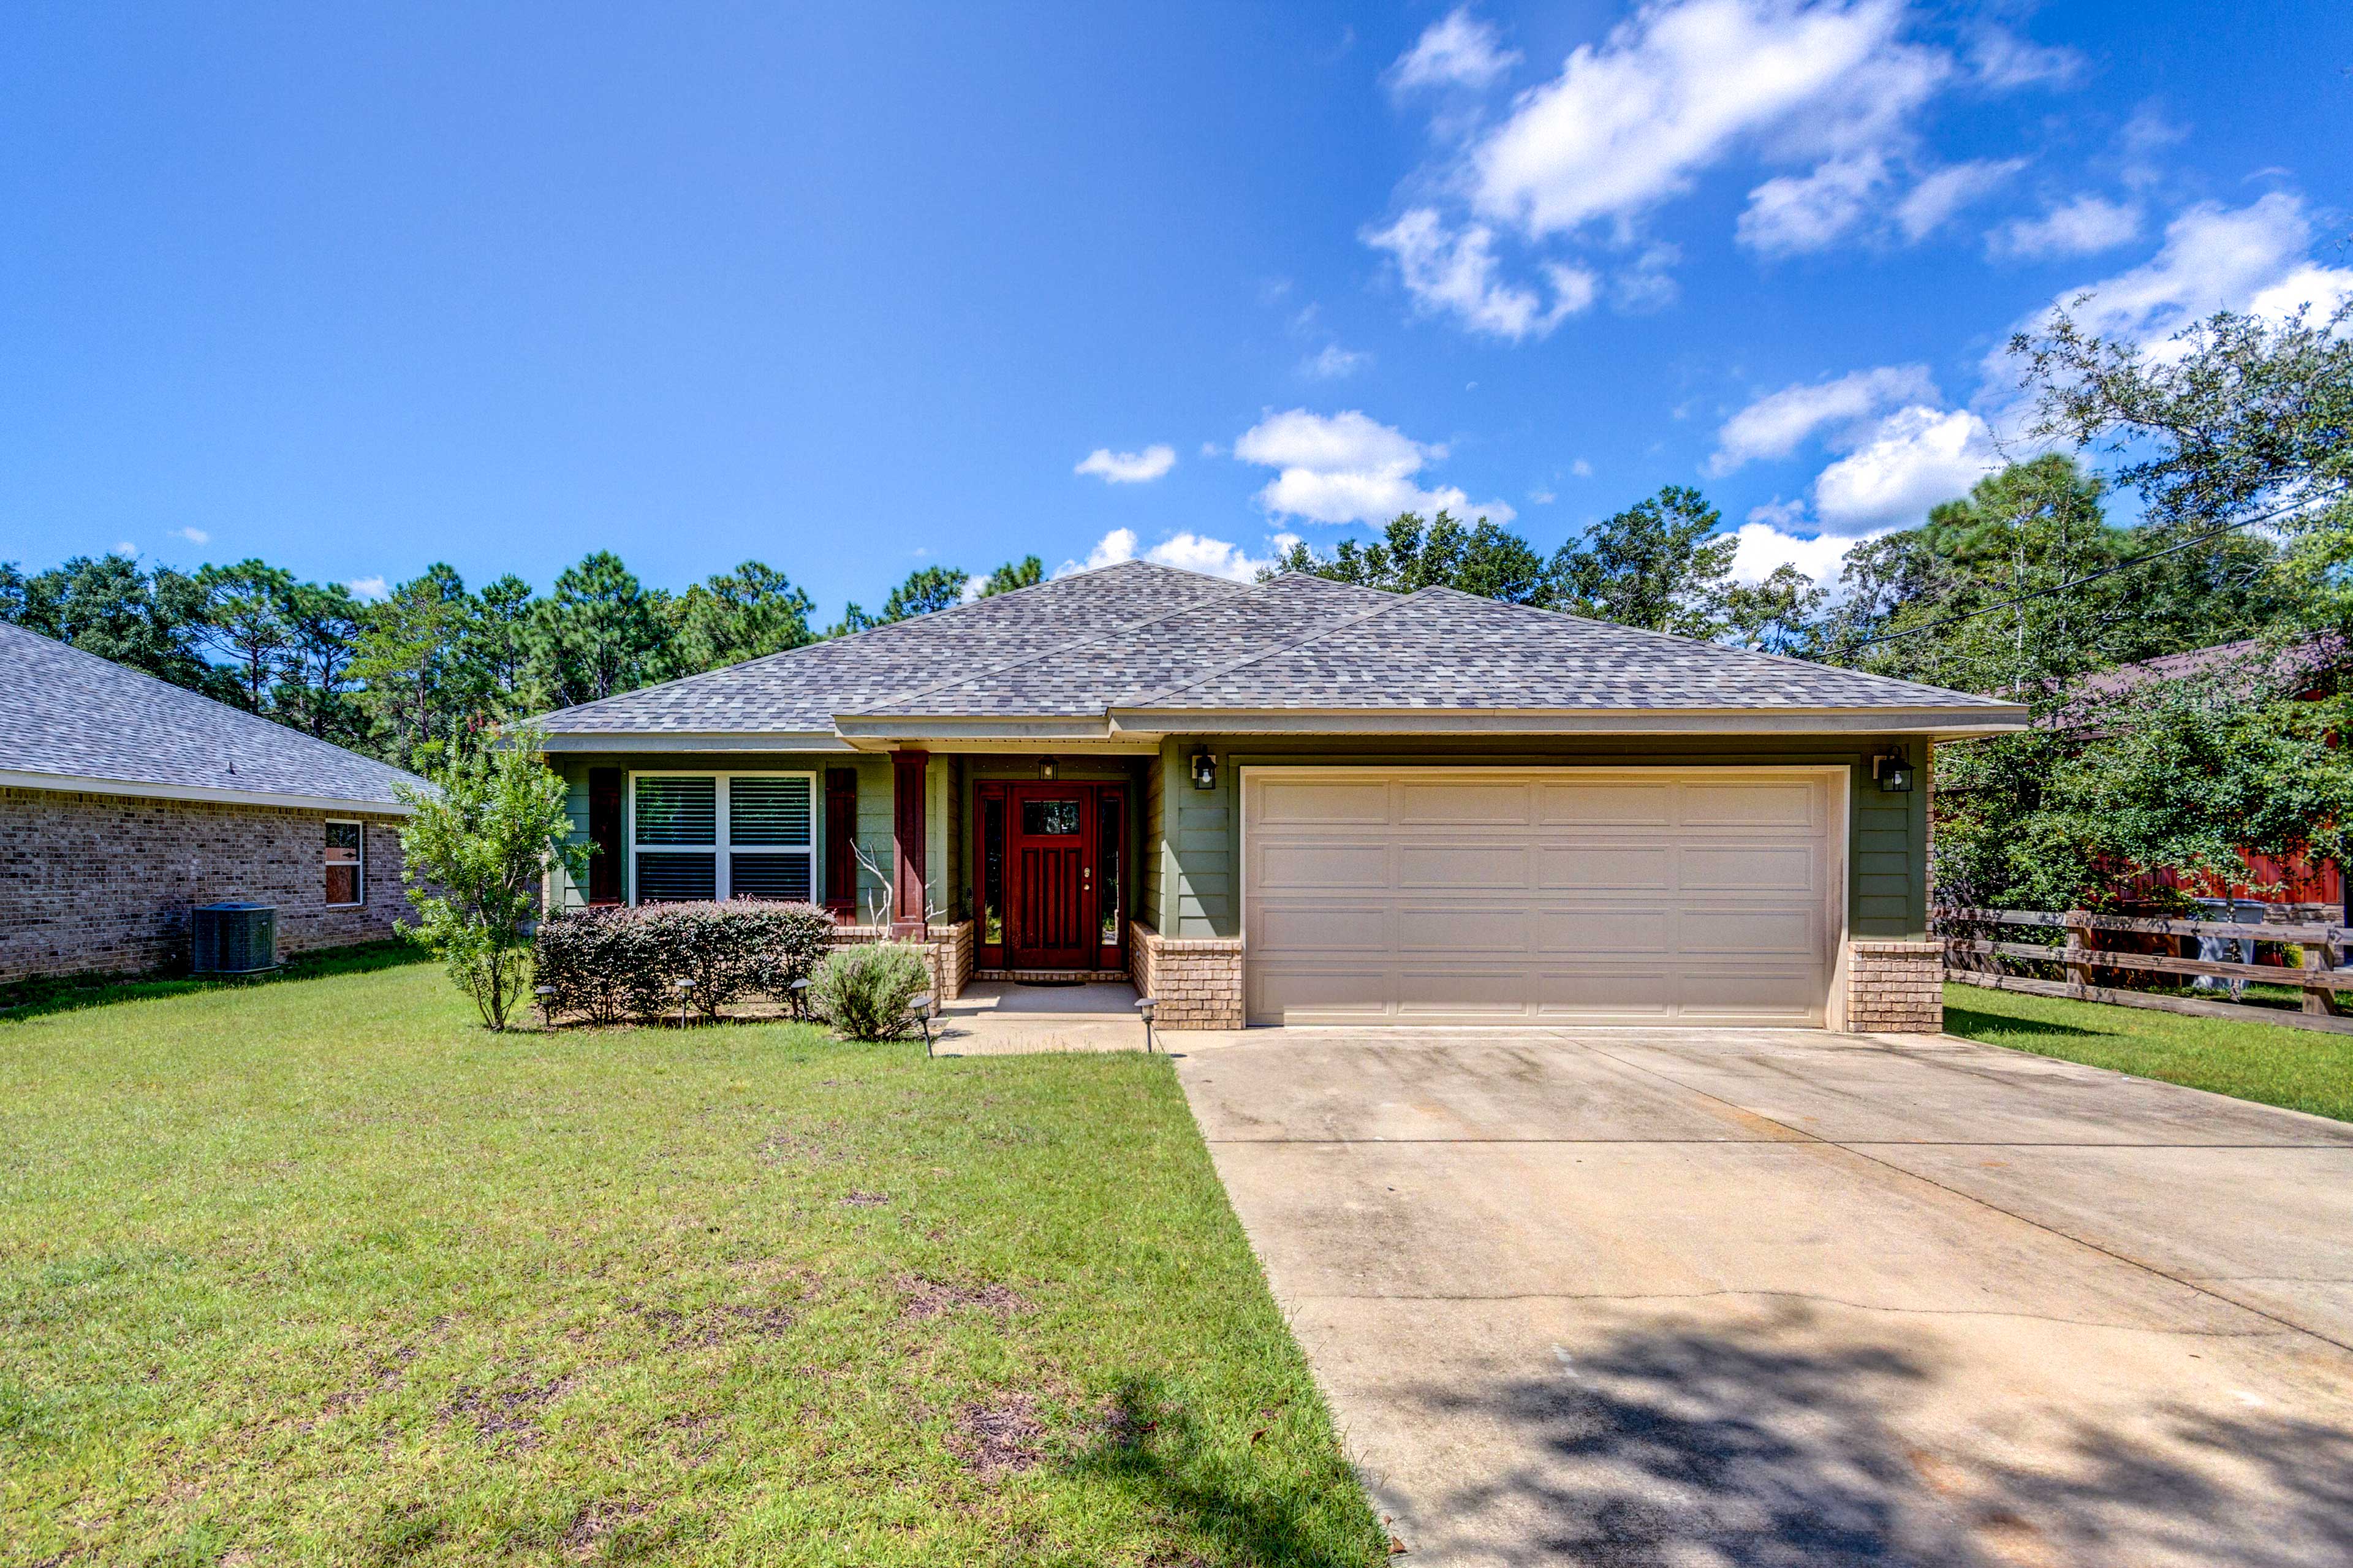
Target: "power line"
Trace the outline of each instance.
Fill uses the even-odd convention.
[[[1860,648],[1945,627],[2055,594],[2065,592],[2090,582],[2181,552],[2235,531],[2302,509],[2306,503],[2301,502],[2235,521],[2160,551],[2128,559],[2062,584],[2020,595],[2015,597],[1944,619],[1873,637],[1845,646],[1850,648]]]

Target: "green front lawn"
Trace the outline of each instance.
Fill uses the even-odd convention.
[[[2192,1016],[2105,1004],[2082,1002],[1949,984],[1945,986],[1945,1030],[1957,1036],[2333,1118],[2353,1121],[2353,1037],[2252,1022]]]
[[[921,1046],[847,1047],[795,1025],[490,1036],[433,966],[415,964],[0,1016],[0,1561],[18,1563],[1369,1563],[1386,1545],[1212,1171],[1166,1059],[1134,1055],[924,1060]]]

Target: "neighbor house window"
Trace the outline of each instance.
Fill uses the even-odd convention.
[[[330,907],[354,907],[364,903],[364,881],[363,826],[359,822],[328,820],[324,826],[325,904]]]
[[[751,898],[806,901],[815,896],[815,774],[741,773],[711,774],[638,774],[632,779],[632,900],[640,903]]]

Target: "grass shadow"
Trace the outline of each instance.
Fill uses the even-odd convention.
[[[1364,1547],[1344,1545],[1364,1523],[1341,1517],[1331,1501],[1358,1497],[1356,1483],[1335,1447],[1324,1460],[1332,1474],[1312,1473],[1317,1460],[1293,1454],[1288,1474],[1271,1474],[1248,1438],[1240,1445],[1212,1442],[1184,1405],[1168,1398],[1158,1379],[1146,1375],[1125,1378],[1113,1394],[1096,1441],[1073,1461],[1072,1469],[1109,1483],[1128,1497],[1132,1505],[1222,1543],[1232,1561],[1274,1568],[1365,1568]]]
[[[2113,1037],[2115,1032],[2086,1028],[2072,1025],[2006,1014],[1985,1012],[1947,1004],[1944,1009],[1945,1033],[1982,1040],[1992,1035],[2064,1037],[2090,1039]]]
[[[430,954],[407,941],[394,939],[325,950],[295,956],[267,974],[226,978],[205,978],[164,973],[61,976],[32,979],[0,986],[0,1023],[22,1023],[35,1018],[129,1002],[342,975],[367,973],[433,962]]]

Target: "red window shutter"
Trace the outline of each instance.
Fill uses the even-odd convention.
[[[588,900],[591,904],[617,904],[622,901],[622,851],[623,769],[601,767],[589,769],[589,838],[597,849],[589,861]]]
[[[826,773],[825,806],[825,903],[835,914],[854,917],[857,893],[857,864],[854,852],[857,809],[857,774],[853,768],[828,768]]]

